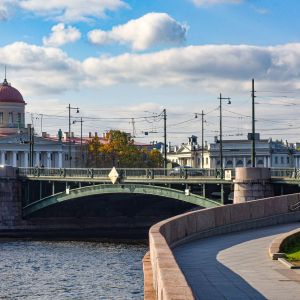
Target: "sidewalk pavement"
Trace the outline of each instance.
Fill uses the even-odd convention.
[[[173,252],[179,265],[192,289],[196,299],[203,299],[208,300],[235,299],[240,300],[251,299],[295,300],[300,299],[300,270],[291,270],[286,268],[278,261],[271,260],[268,255],[268,248],[272,240],[278,235],[300,227],[300,223],[291,223],[261,228],[253,230],[245,231],[202,239],[185,244],[175,248]]]

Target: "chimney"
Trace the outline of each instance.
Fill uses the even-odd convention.
[[[69,132],[64,132],[64,140],[66,141],[69,137]]]
[[[88,136],[90,137],[88,138],[92,138],[92,133],[90,131]]]
[[[98,137],[98,133],[96,131],[95,133],[95,137]]]

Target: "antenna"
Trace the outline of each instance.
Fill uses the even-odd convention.
[[[7,85],[8,84],[7,80],[6,76],[7,78],[7,68],[5,64],[4,69],[4,80],[3,84]]]

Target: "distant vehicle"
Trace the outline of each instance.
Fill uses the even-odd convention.
[[[180,166],[173,168],[169,173],[170,176],[178,176],[182,175],[183,177],[186,173],[189,176],[203,176],[203,172],[202,171],[197,169],[193,169],[192,167],[188,166]]]

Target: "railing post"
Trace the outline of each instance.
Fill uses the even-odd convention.
[[[221,185],[221,203],[224,204],[224,187],[223,183],[219,184]]]
[[[205,199],[206,196],[206,184],[202,184],[202,194]]]

